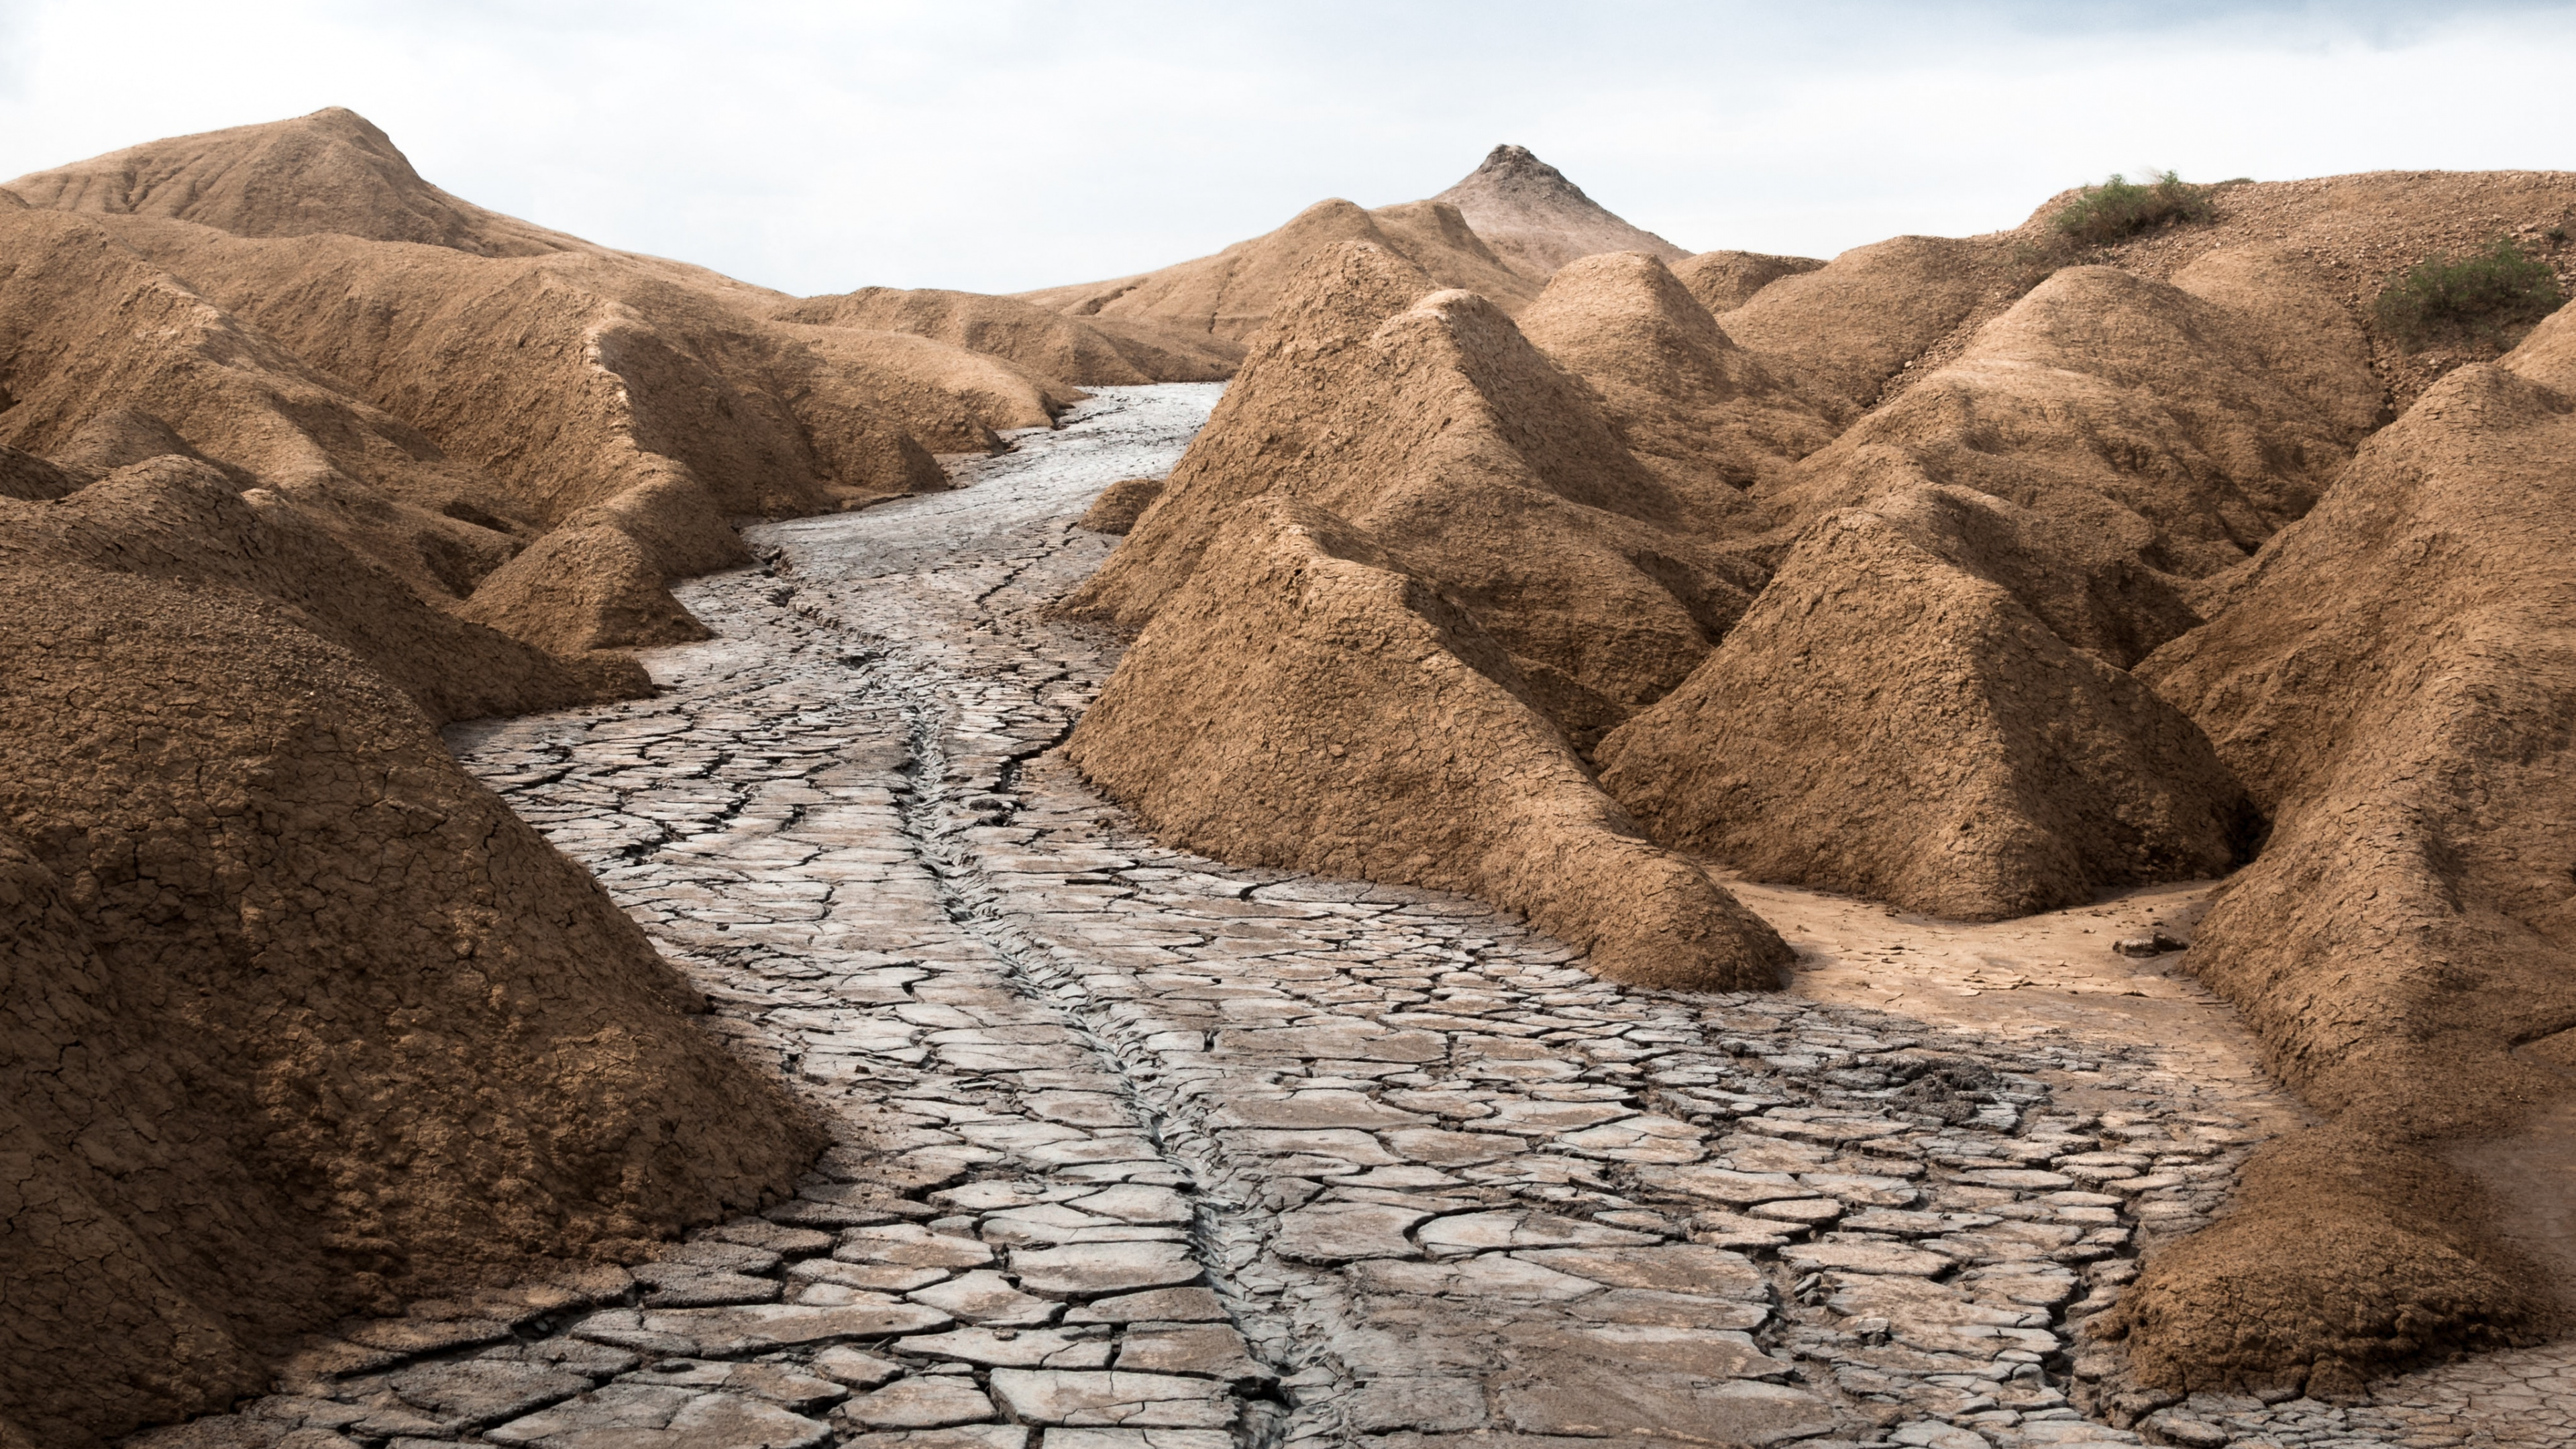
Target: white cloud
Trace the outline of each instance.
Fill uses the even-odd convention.
[[[2382,168],[2552,167],[2570,164],[2557,102],[2576,56],[2576,17],[2564,6],[2071,5],[1303,4],[510,4],[0,0],[0,177],[154,138],[348,105],[384,126],[431,179],[470,199],[616,245],[673,255],[801,293],[876,283],[1006,290],[1135,271],[1214,249],[1336,193],[1370,205],[1426,195],[1456,179],[1496,140],[1529,144],[1617,211],[1682,243],[1824,254],[1901,231],[1960,233],[2008,225],[2060,187],[2116,169],[2275,177]]]

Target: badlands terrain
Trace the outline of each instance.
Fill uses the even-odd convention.
[[[340,109],[70,163],[0,189],[1,900],[0,1446],[1041,1449],[1518,1446],[2538,1445],[2576,1442],[2576,946],[2575,549],[2558,489],[2576,482],[2576,174],[2423,173],[2071,190],[2007,233],[1890,239],[1828,260],[1686,249],[1629,225],[1518,146],[1428,200],[1367,209],[1330,199],[1210,258],[1012,297],[878,288],[800,299],[489,213],[426,182],[375,126]]]

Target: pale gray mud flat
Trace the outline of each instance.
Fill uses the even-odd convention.
[[[457,727],[459,756],[608,888],[715,1003],[709,1025],[811,1102],[840,1141],[793,1199],[674,1245],[661,1260],[342,1328],[243,1413],[143,1436],[150,1445],[773,1449],[1261,1449],[1266,1446],[1896,1445],[1998,1449],[2093,1445],[2568,1443],[2564,1356],[2497,1357],[2386,1386],[2385,1403],[2349,1406],[2118,1392],[2116,1355],[2077,1333],[2132,1278],[2140,1249],[2206,1221],[2254,1140],[2290,1115],[2221,1011],[2171,968],[2112,955],[2111,936],[2162,910],[2186,926],[2192,892],[1993,928],[1912,921],[1830,896],[1745,887],[1806,953],[1798,990],[1775,995],[1646,993],[1593,980],[1568,950],[1474,900],[1219,864],[1156,845],[1052,753],[1115,665],[1116,641],[1042,616],[1112,545],[1070,525],[1102,484],[1172,466],[1218,388],[1103,389],[1056,430],[955,470],[959,491],[749,531],[767,566],[688,585],[682,597],[720,637],[649,657],[661,696],[605,709]]]

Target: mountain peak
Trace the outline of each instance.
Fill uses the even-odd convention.
[[[1506,143],[1495,146],[1473,172],[1432,200],[1454,204],[1472,228],[1514,269],[1542,280],[1576,257],[1612,251],[1640,251],[1670,262],[1690,254],[1657,235],[1635,227],[1597,203],[1565,175],[1524,146]]]

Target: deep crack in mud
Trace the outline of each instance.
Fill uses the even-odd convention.
[[[1169,469],[1219,389],[1105,388],[1064,427],[958,469],[961,491],[752,530],[764,568],[698,581],[683,598],[719,637],[650,657],[662,696],[607,709],[457,727],[449,737],[466,763],[599,879],[715,1003],[709,1024],[815,1104],[841,1142],[792,1202],[698,1235],[657,1262],[564,1285],[556,1305],[365,1362],[314,1353],[241,1420],[383,1443],[818,1445],[1056,1449],[1224,1449],[1275,1444],[1897,1444],[1924,1446],[2567,1443],[2576,1378],[2560,1350],[2495,1357],[2385,1385],[2375,1406],[2139,1393],[2075,1327],[2116,1300],[2142,1246],[2205,1222],[2279,1099],[2131,1018],[2026,1009],[2011,989],[2073,987],[2077,912],[1996,929],[1919,926],[1854,903],[1768,889],[1747,896],[1808,951],[1808,994],[1703,996],[1634,991],[1592,979],[1563,947],[1472,900],[1221,865],[1155,845],[1052,754],[1115,664],[1115,641],[1041,618],[1110,548],[1069,523],[1106,482]],[[2215,1014],[2171,977],[2111,992]]]

